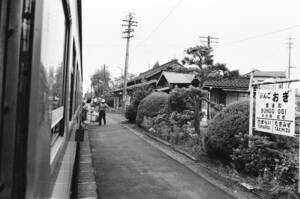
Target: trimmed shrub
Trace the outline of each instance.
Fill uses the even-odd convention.
[[[230,160],[230,156],[233,151],[233,149],[238,147],[238,139],[234,136],[240,133],[244,134],[248,133],[249,119],[249,101],[244,101],[240,102],[234,103],[224,109],[216,115],[208,125],[208,132],[206,136],[205,141],[207,153],[211,156],[223,159],[227,159]]]
[[[126,106],[125,116],[127,120],[131,123],[135,123],[137,112],[138,106],[141,100],[146,97],[149,93],[151,91],[147,91],[144,89],[138,89],[134,91],[133,96],[131,102],[131,103],[127,108]]]
[[[136,119],[136,123],[140,126],[142,124],[144,116],[145,117],[153,117],[157,115],[168,107],[169,96],[167,93],[161,92],[156,92],[152,93],[143,99],[140,103],[138,107],[137,115]]]
[[[135,123],[137,111],[137,105],[131,104],[130,105],[126,107],[125,116],[128,120],[130,123]]]
[[[151,90],[143,89],[138,89],[134,91],[132,100],[131,104],[138,106],[141,101],[142,100],[149,94],[151,93]]]
[[[189,96],[187,96],[185,91],[184,88],[175,88],[177,89],[173,89],[170,93],[169,104],[170,109],[173,111],[181,112],[187,109],[188,109],[187,100],[185,99]]]

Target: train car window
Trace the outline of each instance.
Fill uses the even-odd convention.
[[[79,92],[79,80],[80,82],[79,75],[78,64],[78,62],[76,67],[77,69],[76,81],[77,81],[76,85],[77,89],[75,90],[77,90],[76,97],[76,106],[78,109],[79,103],[79,98],[78,100]]]
[[[75,95],[76,103],[75,101],[76,107],[75,111],[76,110],[78,109],[78,101],[79,103],[78,98],[79,89],[78,85],[79,81],[78,76],[79,78],[78,74],[79,74],[78,68],[78,64],[77,62],[76,69],[76,88]]]
[[[41,63],[45,70],[47,75],[48,93],[48,98],[51,121],[51,143],[53,144],[55,140],[60,136],[58,135],[63,135],[64,127],[64,88],[66,79],[65,70],[65,56],[66,30],[67,32],[65,14],[61,0],[52,0],[50,1],[45,1],[45,6],[43,27],[42,34],[42,44]]]
[[[72,60],[71,77],[70,94],[70,100],[69,117],[69,121],[73,120],[72,119],[74,106],[74,89],[75,73],[76,57],[76,52],[75,43],[73,40],[73,55]]]
[[[77,68],[78,72],[77,76],[78,80],[78,86],[77,84],[78,92],[77,99],[78,103],[77,106],[78,108],[81,104],[80,105],[82,93],[81,82],[82,78],[81,80],[81,73],[79,64],[77,64]]]

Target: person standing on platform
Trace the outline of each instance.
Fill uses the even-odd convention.
[[[105,103],[105,99],[101,99],[100,103],[99,104],[99,126],[103,125],[102,124],[102,118],[105,126],[106,124],[106,110],[109,110],[109,106]]]

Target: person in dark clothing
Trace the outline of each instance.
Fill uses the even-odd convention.
[[[102,118],[105,126],[106,124],[106,110],[109,109],[109,106],[106,104],[104,99],[102,99],[99,105],[99,126],[103,125],[102,124]]]

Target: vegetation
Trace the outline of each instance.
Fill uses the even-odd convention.
[[[200,89],[203,86],[204,82],[211,79],[228,78],[232,78],[239,77],[239,72],[238,70],[230,71],[226,66],[226,64],[218,63],[214,64],[214,62],[212,52],[212,48],[210,47],[197,45],[197,46],[189,48],[185,51],[186,55],[182,61],[183,64],[191,65],[195,65],[198,66],[197,74],[197,78],[200,80],[199,85]]]
[[[229,71],[225,64],[218,63],[214,64],[211,52],[211,48],[200,46],[196,46],[186,50],[187,56],[182,60],[183,64],[197,65],[199,68],[191,67],[189,68],[177,66],[172,66],[168,70],[185,73],[196,73],[199,81],[188,88],[178,88],[171,90],[170,95],[160,92],[156,92],[147,96],[140,91],[135,93],[131,104],[126,111],[126,116],[128,120],[146,128],[151,134],[188,150],[192,154],[199,157],[205,153],[211,158],[226,164],[227,169],[235,173],[239,172],[245,176],[250,177],[260,183],[261,187],[268,187],[269,192],[268,198],[300,198],[296,192],[298,179],[298,143],[295,139],[286,137],[255,132],[251,138],[248,137],[249,115],[249,101],[238,102],[230,105],[222,110],[221,106],[208,101],[207,96],[207,92],[201,88],[206,80],[224,78],[231,79],[239,76],[239,71]],[[202,105],[204,102],[210,104],[215,110],[219,111],[209,123],[207,131],[200,127],[200,121],[204,115],[202,111]],[[299,123],[300,114],[296,115]],[[160,66],[157,63],[155,67]]]
[[[91,85],[93,88],[94,92],[94,96],[99,97],[106,94],[111,88],[109,87],[109,83],[111,79],[110,75],[111,76],[109,71],[103,67],[101,69],[97,69],[93,75],[91,77]]]
[[[133,104],[130,104],[130,105],[126,107],[125,116],[128,121],[128,122],[133,123],[135,123],[137,112],[137,107],[139,107]]]
[[[183,64],[196,65],[202,70],[204,65],[208,66],[209,65],[213,65],[213,55],[211,55],[212,51],[212,47],[202,46],[196,45],[198,46],[188,48],[186,51],[185,49],[186,55],[182,61]]]
[[[202,111],[202,102],[206,100],[207,102],[207,98],[208,92],[199,88],[196,88],[191,86],[187,89],[185,89],[185,94],[188,98],[188,99],[192,106],[194,110],[194,125],[195,131],[199,138],[201,137],[200,132],[200,122],[204,115]]]
[[[169,103],[170,110],[173,111],[181,112],[187,109],[191,109],[190,108],[188,104],[187,95],[186,97],[185,89],[181,88],[179,88],[171,90],[170,94]]]
[[[131,123],[135,123],[136,119],[137,112],[138,108],[138,104],[139,105],[141,100],[145,98],[151,91],[151,90],[142,89],[139,89],[135,90],[132,97],[131,104],[127,107],[125,112],[125,116],[128,120]]]
[[[206,138],[205,137],[206,147],[207,153],[211,156],[229,160],[234,148],[238,147],[238,141],[236,137],[234,137],[240,133],[244,134],[248,134],[249,117],[249,101],[244,101],[242,102],[234,103],[230,105],[217,114],[212,120],[209,124],[208,128],[208,132]]]
[[[137,113],[136,122],[140,127],[144,119],[144,117],[153,117],[159,114],[160,111],[163,107],[168,106],[169,96],[169,95],[163,92],[153,92],[142,100],[138,106],[138,109]]]
[[[116,78],[114,78],[114,88],[119,88],[123,87],[124,81],[124,74],[122,74],[122,75]],[[127,75],[127,81],[129,81],[135,78],[136,76],[135,74],[129,73]]]
[[[156,61],[152,68],[153,69],[158,68],[160,65],[158,61]]]

